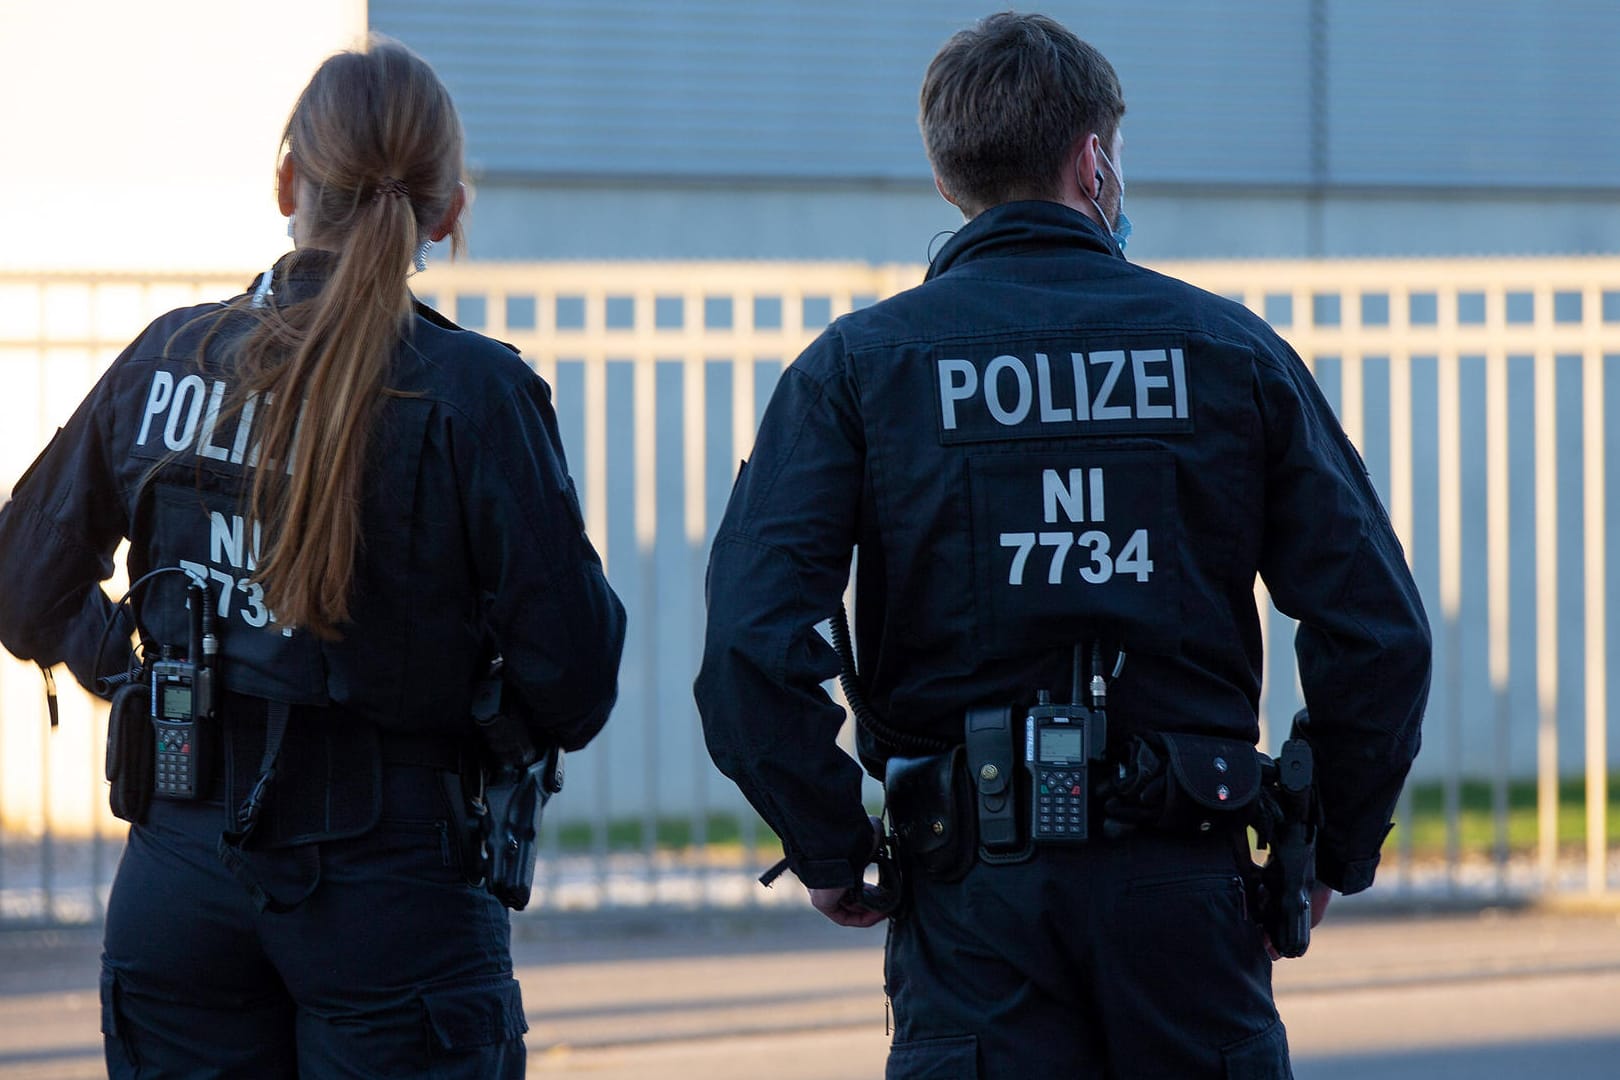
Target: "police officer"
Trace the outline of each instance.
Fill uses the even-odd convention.
[[[546,387],[509,347],[458,327],[411,298],[406,277],[425,242],[460,234],[463,131],[448,93],[427,64],[397,42],[380,39],[324,62],[298,100],[285,132],[278,198],[297,246],[239,297],[164,314],[118,357],[0,510],[0,639],[16,656],[67,665],[84,685],[124,670],[124,650],[97,646],[115,612],[100,586],[124,537],[132,581],[154,571],[130,607],[148,660],[187,651],[187,591],[211,610],[217,716],[196,722],[203,789],[187,800],[122,790],[133,823],[107,911],[102,993],[106,1059],[112,1076],[522,1076],[526,1020],[510,960],[508,912],[480,885],[460,776],[473,759],[472,690],[499,652],[509,701],[538,741],[577,749],[601,729],[614,699],[625,617],[584,532]],[[127,780],[150,730],[117,751]]]
[[[1228,738],[1252,757],[1263,661],[1253,582],[1261,574],[1279,608],[1302,622],[1296,644],[1319,780],[1318,919],[1329,893],[1367,889],[1417,741],[1431,658],[1427,624],[1400,548],[1359,459],[1300,359],[1243,307],[1126,262],[1118,78],[1105,57],[1055,22],[1039,15],[999,14],[951,38],[932,61],[922,87],[920,126],[939,190],[968,220],[935,257],[923,285],[835,322],[783,374],[712,547],[705,656],[695,689],[711,753],[782,839],[787,861],[824,915],[847,926],[877,922],[859,885],[874,848],[855,763],[834,745],[844,715],[819,686],[841,667],[816,625],[835,613],[857,547],[856,630],[868,703],[891,737],[862,732],[863,759],[880,769],[899,741],[962,744],[966,711],[1068,700],[1078,643],[1107,683],[1108,747],[1087,769],[1098,794],[1130,748],[1168,736]],[[901,847],[907,902],[891,924],[886,981],[897,1019],[889,1077],[1288,1077],[1286,1036],[1273,1004],[1266,941],[1249,914],[1249,858],[1239,825],[1099,828],[1100,800],[1093,798],[1088,841],[1037,845],[1025,861],[975,862],[958,878],[931,877]]]

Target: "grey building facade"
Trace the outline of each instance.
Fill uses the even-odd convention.
[[[1139,3],[1055,0],[1043,8],[1102,49],[1117,66],[1127,97],[1125,168],[1137,259],[1256,257],[1591,253],[1620,251],[1620,67],[1610,59],[1620,41],[1620,6],[1609,0],[1422,0],[1149,0]],[[465,117],[477,191],[471,238],[474,258],[855,259],[879,262],[923,262],[932,236],[960,219],[934,192],[915,122],[917,88],[929,58],[946,37],[995,6],[956,0],[468,0],[371,0],[369,23],[428,56],[449,83]]]

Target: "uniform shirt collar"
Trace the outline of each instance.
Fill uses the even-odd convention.
[[[336,268],[339,257],[338,253],[316,249],[297,249],[284,254],[267,272],[273,275],[272,293],[279,305],[307,300],[319,292]],[[247,288],[251,294],[259,287],[264,275],[260,273]]]
[[[926,279],[932,279],[955,265],[983,258],[1023,255],[1054,250],[1093,250],[1104,255],[1116,255],[1116,249],[1105,231],[1082,213],[1057,202],[1031,200],[1005,203],[988,209],[963,226],[940,251],[930,266]]]

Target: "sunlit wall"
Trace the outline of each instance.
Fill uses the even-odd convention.
[[[159,0],[135,5],[98,0],[8,0],[0,9],[0,114],[5,120],[6,159],[0,167],[0,277],[7,271],[231,270],[231,281],[285,251],[288,241],[274,202],[274,170],[280,133],[295,97],[321,58],[364,37],[367,13],[365,0],[280,0],[274,5],[197,0]],[[98,286],[95,304],[83,281],[59,290],[0,287],[0,493],[2,502],[19,472],[162,297],[195,303],[186,284],[160,286],[155,297],[135,283]],[[75,832],[106,810],[103,785],[86,783],[101,772],[103,713],[69,682],[62,689],[62,727],[48,736],[43,723],[0,724],[0,823],[37,832],[48,816],[57,831]],[[44,689],[37,672],[0,653],[0,715],[40,716]],[[71,342],[51,349],[42,375],[34,342]],[[230,292],[211,281],[214,296]]]
[[[115,3],[104,0],[8,0],[0,14],[0,111],[6,121],[7,160],[0,172],[0,207],[4,207],[0,268],[199,269],[256,265],[285,250],[284,224],[275,207],[273,182],[278,138],[295,97],[323,56],[359,40],[366,30],[366,0],[280,0],[273,4],[188,0]]]

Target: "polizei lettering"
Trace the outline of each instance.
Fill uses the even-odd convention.
[[[228,383],[217,379],[206,381],[197,373],[181,375],[160,368],[153,372],[134,446],[135,453],[149,457],[193,452],[203,459],[252,468],[259,466],[259,445],[254,426],[262,405],[257,394],[250,395],[222,425],[222,414],[228,394]],[[286,471],[292,472],[290,459]]]
[[[942,357],[933,362],[942,442],[953,443],[1091,434],[1190,433],[1193,428],[1184,348],[1178,344],[1159,347],[1117,347]]]

